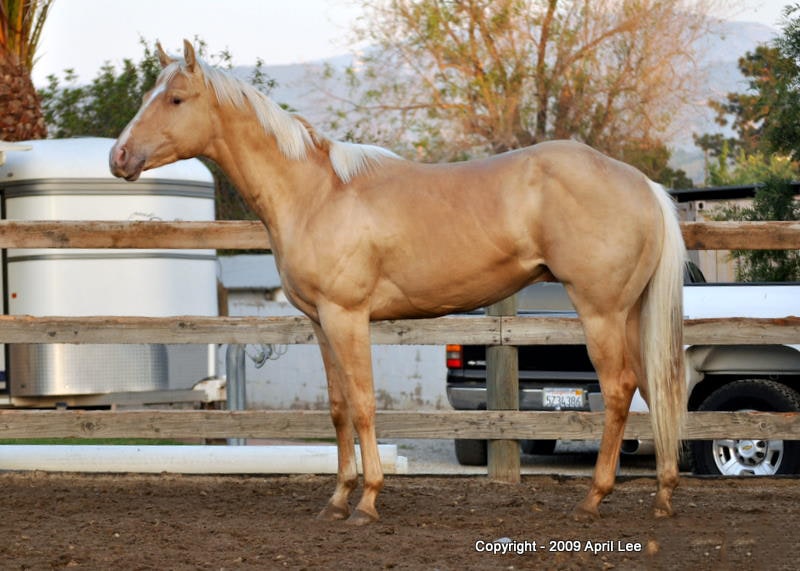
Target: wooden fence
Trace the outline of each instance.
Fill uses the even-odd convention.
[[[327,412],[287,411],[44,411],[0,410],[0,438],[71,437],[219,438],[317,438],[334,436]],[[16,315],[0,317],[0,343],[274,343],[278,344],[315,343],[309,321],[299,317],[262,318],[196,317],[145,318],[137,317],[36,317]],[[238,249],[269,248],[268,235],[258,222],[50,222],[0,221],[0,248],[143,248]],[[603,413],[563,412],[488,411],[380,412],[376,424],[380,438],[475,438],[504,441],[528,438],[557,439],[599,439],[602,429]],[[394,321],[373,324],[373,342],[379,344],[443,344],[452,343],[512,346],[531,344],[582,344],[583,333],[577,319],[547,318],[523,318],[501,315]],[[727,223],[683,223],[683,230],[688,249],[800,249],[800,222]],[[715,319],[687,320],[685,342],[709,344],[753,344],[800,343],[800,316],[777,319]],[[800,439],[800,415],[769,413],[690,413],[686,435],[688,439],[728,438],[775,438]],[[624,438],[651,438],[648,414],[631,414]],[[518,465],[505,468],[505,475],[518,471]]]
[[[153,248],[176,249],[248,249],[269,247],[269,239],[266,231],[261,223],[248,221],[186,222],[138,221],[134,222],[32,221],[2,220],[0,224],[0,248]],[[800,222],[689,222],[681,224],[686,245],[689,250],[773,249],[796,249],[800,247]]]

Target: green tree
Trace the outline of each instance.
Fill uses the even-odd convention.
[[[61,138],[87,136],[116,138],[136,113],[146,92],[152,88],[161,70],[157,54],[146,40],[139,39],[144,51],[139,61],[124,59],[120,67],[106,61],[90,84],[81,84],[73,70],[66,69],[61,76],[53,75],[48,76],[48,84],[40,93],[47,122],[52,136]],[[231,183],[218,167],[210,161],[205,162],[214,175],[216,190],[216,210],[218,219],[256,219]],[[229,51],[222,51],[209,55],[207,45],[201,39],[195,38],[199,54],[214,65],[232,69],[232,57]],[[251,83],[268,94],[277,84],[263,71],[263,62],[259,58],[249,78]]]
[[[708,133],[701,136],[695,135],[695,143],[706,152],[708,158],[720,158],[724,153],[730,162],[741,155],[740,151],[747,155],[758,152],[767,153],[781,150],[783,145],[776,144],[776,134],[784,130],[784,123],[789,119],[785,113],[795,104],[786,100],[792,91],[792,85],[798,76],[798,67],[794,60],[783,53],[777,46],[761,45],[752,52],[747,52],[738,62],[739,71],[747,81],[747,90],[743,92],[729,92],[723,100],[710,100],[709,105],[716,113],[715,122],[721,127],[730,127],[736,135],[729,138],[720,133]]]
[[[742,93],[729,93],[724,101],[713,101],[709,104],[717,113],[717,124],[734,128],[735,137],[727,137],[720,133],[706,134],[695,138],[696,143],[707,152],[707,184],[716,186],[742,184],[759,184],[753,203],[748,206],[727,205],[713,212],[714,219],[747,221],[800,220],[800,206],[790,181],[798,179],[798,160],[800,156],[800,6],[795,5],[786,9],[783,31],[773,46],[760,46],[739,60],[739,69],[748,82],[748,89]],[[745,281],[783,281],[800,280],[800,250],[758,251],[742,250],[731,252],[737,263],[737,279]]]
[[[31,78],[31,74],[41,33],[53,0],[0,0],[0,79],[0,140],[13,141],[44,138],[47,133],[40,102]]]
[[[712,218],[718,220],[753,221],[792,221],[800,219],[800,205],[791,182],[798,178],[798,165],[788,156],[775,153],[767,155],[758,150],[749,155],[740,147],[733,162],[728,161],[727,143],[715,164],[711,164],[709,170],[709,184],[716,186],[743,185],[758,185],[752,204],[746,205],[726,205],[712,210]],[[749,282],[800,281],[800,250],[735,250],[730,253],[736,264],[736,280]]]
[[[773,44],[758,46],[755,51],[746,53],[739,61],[739,69],[747,81],[747,91],[740,93],[728,93],[724,100],[708,102],[717,113],[716,122],[723,127],[730,126],[735,133],[735,137],[726,137],[720,133],[710,133],[695,137],[696,144],[707,152],[707,156],[718,158],[723,151],[723,144],[727,143],[729,161],[739,157],[738,150],[744,150],[746,156],[760,151],[765,157],[773,153],[780,153],[790,156],[796,161],[800,161],[800,4],[795,4],[786,7],[781,33]]]
[[[138,62],[124,58],[120,68],[108,61],[103,65],[94,79],[87,85],[79,83],[79,78],[72,69],[65,69],[61,78],[54,74],[49,75],[47,87],[40,91],[46,120],[52,136],[58,138],[92,136],[116,138],[138,110],[144,94],[153,86],[161,69],[156,52],[149,47],[147,42],[140,39],[144,54]]]
[[[790,157],[776,153],[765,154],[762,150],[748,154],[741,148],[732,154],[726,141],[716,161],[708,164],[707,184],[714,186],[746,185],[759,184],[767,180],[781,180],[790,181],[798,178],[798,165]]]
[[[786,7],[784,14],[784,21],[781,34],[775,43],[782,57],[786,62],[786,79],[779,86],[778,95],[765,136],[773,149],[789,154],[796,160],[800,160],[800,5],[796,3]]]
[[[763,182],[758,189],[751,206],[727,206],[719,209],[713,217],[718,220],[730,220],[753,221],[796,220],[800,219],[800,203],[795,196],[795,191],[787,179],[774,175],[759,179]],[[800,281],[800,250],[737,250],[730,253],[736,261],[736,280],[749,282],[764,281],[769,282]]]

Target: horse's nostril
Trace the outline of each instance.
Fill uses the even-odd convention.
[[[111,150],[109,160],[110,164],[112,168],[121,166],[125,164],[128,155],[127,151],[123,145],[115,145]]]

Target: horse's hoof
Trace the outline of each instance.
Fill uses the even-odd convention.
[[[346,524],[354,526],[362,526],[370,524],[378,520],[379,518],[377,513],[373,514],[368,513],[362,510],[357,508],[350,516],[347,520]]]
[[[666,493],[661,489],[656,495],[653,505],[653,513],[655,518],[659,519],[673,516],[674,512],[672,506],[671,493]]]
[[[344,520],[350,515],[350,511],[348,507],[341,507],[328,503],[324,509],[317,515],[317,520],[332,521]]]
[[[674,512],[670,505],[665,507],[661,506],[655,506],[653,512],[655,518],[658,519],[670,517],[674,516]]]
[[[572,513],[573,520],[577,522],[587,523],[596,521],[601,518],[600,512],[596,507],[592,508],[587,508],[582,505],[577,505]]]

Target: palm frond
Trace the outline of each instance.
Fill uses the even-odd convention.
[[[41,35],[42,29],[54,0],[0,0],[0,53],[29,69],[34,65],[35,55]]]

